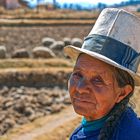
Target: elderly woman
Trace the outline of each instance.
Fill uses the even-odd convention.
[[[140,20],[133,15],[123,10],[112,8],[108,8],[103,10],[100,15],[93,28],[89,34],[85,39],[81,49],[73,46],[69,46],[65,47],[64,51],[72,58],[77,60],[72,74],[69,80],[69,84],[68,86],[72,104],[74,108],[75,112],[83,116],[81,124],[72,134],[70,140],[140,140],[140,121],[137,117],[132,108],[128,106],[129,100],[132,95],[134,91],[134,87],[140,85],[140,76],[136,73],[140,61],[140,57],[139,53],[140,49]]]

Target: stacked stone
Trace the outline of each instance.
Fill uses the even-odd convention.
[[[50,114],[59,112],[60,111],[68,105],[70,105],[70,100],[67,90],[58,88],[60,87],[48,88],[39,88],[39,89],[28,87],[22,87],[24,86],[18,88],[14,87],[10,88],[6,87],[1,88],[0,93],[0,135],[2,135],[9,131],[9,130],[17,125],[21,125],[32,121],[40,117],[45,116]]]

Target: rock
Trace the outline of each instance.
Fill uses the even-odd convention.
[[[0,91],[0,95],[6,97],[7,97],[9,92],[9,88],[6,86],[4,86]]]
[[[17,88],[15,87],[13,87],[9,89],[10,94],[11,93],[14,92],[14,94],[17,90]]]
[[[45,107],[44,107],[46,112],[50,112],[50,114],[52,110],[51,106],[47,106]]]
[[[32,121],[33,121],[37,118],[42,117],[37,114],[31,114],[33,115],[29,116],[29,120]]]
[[[7,51],[5,46],[0,46],[0,59],[6,58],[6,55]]]
[[[62,97],[60,98],[55,98],[55,103],[58,104],[62,103],[64,100],[64,98]]]
[[[73,38],[71,42],[72,45],[80,48],[82,45],[83,41],[79,38]]]
[[[28,117],[29,116],[33,115],[34,114],[34,110],[30,107],[26,107],[28,108],[25,108],[24,113],[24,115]]]
[[[66,98],[67,98],[67,91],[66,89],[62,89],[58,86],[54,88],[41,88],[37,89],[37,88],[22,87],[2,88],[0,92],[0,102],[1,100],[0,109],[0,135],[2,135],[6,133],[12,128],[17,125],[20,125],[25,124],[34,120],[40,117],[42,117],[50,114],[59,112],[60,111],[69,104]],[[59,76],[61,77],[61,73]]]
[[[23,117],[19,119],[18,119],[16,123],[20,125],[30,122],[29,121],[27,117]]]
[[[32,94],[34,96],[38,96],[39,93],[40,95],[39,91],[35,90],[34,91]]]
[[[2,135],[6,133],[7,133],[8,130],[12,128],[13,128],[13,127],[15,124],[14,120],[12,120],[8,118],[8,120],[7,118],[3,124],[1,124],[0,129],[0,134]]]
[[[63,103],[69,105],[67,104],[71,104],[71,100],[69,96],[65,96],[64,99]]]
[[[0,132],[1,135],[4,135],[10,128],[8,124],[7,123],[3,123],[5,124],[1,125]]]
[[[2,104],[6,104],[8,102],[13,102],[13,98],[11,97],[7,98],[3,98],[3,100]]]
[[[23,92],[24,92],[22,88],[20,88],[16,90],[17,94],[23,94]]]
[[[35,47],[32,52],[33,53],[33,57],[36,58],[54,58],[55,56],[55,55],[49,48],[43,47]]]
[[[0,123],[2,123],[6,118],[6,114],[2,114],[1,112],[0,117]]]
[[[13,105],[13,101],[9,101],[5,103],[3,109],[5,109],[9,108]]]
[[[36,102],[36,98],[34,98],[31,96],[26,95],[26,101],[30,103],[35,103]]]
[[[4,97],[0,96],[0,112],[2,107],[3,109],[3,104],[5,100]]]
[[[70,45],[71,45],[71,39],[69,38],[64,38],[63,41],[65,46]]]
[[[13,110],[14,111],[13,116],[14,118],[15,116],[16,120],[21,118],[22,116],[23,115]]]
[[[52,38],[46,37],[42,39],[42,42],[43,46],[48,47],[54,43],[55,43],[55,40]]]
[[[17,102],[19,103],[15,104],[13,109],[16,111],[21,114],[24,114],[25,108],[25,103],[21,102]]]
[[[50,97],[54,97],[55,98],[59,97],[59,94],[57,92],[53,91],[50,95]]]
[[[29,52],[25,49],[24,48],[22,49],[16,50],[12,55],[11,57],[14,58],[29,58],[30,57]]]
[[[20,95],[16,93],[13,95],[13,97],[15,100],[20,99],[21,95]]]
[[[15,125],[15,121],[12,119],[9,118],[5,120],[5,124],[7,124],[9,128],[13,127]]]
[[[56,113],[61,111],[62,107],[62,105],[60,104],[53,104],[51,107],[51,113]]]
[[[46,95],[42,94],[40,94],[39,96],[38,94],[37,100],[38,98],[38,102],[42,105],[47,106],[45,105],[50,106],[52,103],[52,98]]]

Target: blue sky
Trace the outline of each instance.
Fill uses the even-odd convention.
[[[65,3],[65,2],[70,3],[81,3],[79,2],[85,3],[96,4],[100,2],[104,3],[109,4],[119,3],[123,1],[129,1],[127,0],[57,0],[55,1],[62,3],[60,2]],[[48,0],[46,0],[46,1],[47,1]],[[50,1],[51,0],[49,0],[49,1]]]
[[[95,5],[100,2],[103,3],[110,5],[115,3],[119,3],[123,1],[129,1],[127,0],[56,0],[57,2],[61,4],[66,3],[80,3],[78,4],[82,3],[82,5],[91,5],[89,4]],[[38,1],[43,2],[51,2],[54,0],[23,0],[21,1],[26,1],[28,6],[32,8],[36,7],[37,5],[37,1],[40,2]]]
[[[57,2],[62,3],[85,3],[96,4],[100,2],[103,3],[110,4],[119,3],[123,1],[129,1],[127,0],[56,0]],[[22,1],[27,1],[32,3],[33,2],[34,3],[38,1],[52,2],[54,0],[24,0]]]

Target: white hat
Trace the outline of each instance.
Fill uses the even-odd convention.
[[[140,77],[137,72],[137,70],[140,60],[140,53],[139,55],[140,49],[140,19],[132,14],[125,11],[121,9],[111,8],[107,8],[102,11],[95,24],[88,36],[84,39],[84,42],[81,48],[75,47],[71,45],[65,47],[64,49],[65,53],[73,59],[76,59],[80,53],[85,53],[91,56],[107,63],[121,69],[126,71],[132,76],[135,81],[135,85],[138,86],[140,85]]]

